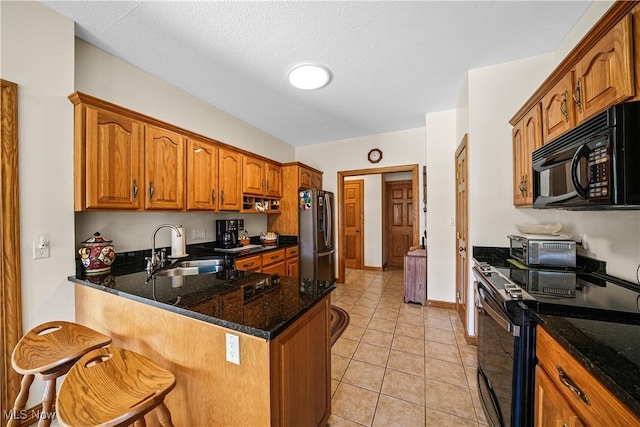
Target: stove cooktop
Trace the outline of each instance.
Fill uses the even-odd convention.
[[[555,270],[521,269],[515,266],[509,267],[490,267],[482,274],[499,293],[505,301],[513,301],[520,300],[536,311],[552,314],[579,313],[599,316],[605,318],[618,317],[625,320],[640,324],[640,285],[618,279],[599,273],[589,273],[577,271]],[[514,292],[514,287],[519,289]]]

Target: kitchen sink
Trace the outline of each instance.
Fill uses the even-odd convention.
[[[172,267],[158,271],[155,275],[158,276],[183,276],[190,275],[211,274],[223,271],[224,267],[224,259],[206,259],[204,260],[189,260],[177,262]]]

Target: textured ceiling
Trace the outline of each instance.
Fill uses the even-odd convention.
[[[297,146],[424,126],[424,113],[454,108],[467,70],[536,55],[552,52],[589,6],[590,1],[468,1],[464,2],[406,1],[324,1],[200,2],[178,1],[44,1],[46,5],[76,21],[77,36],[174,85],[292,145]],[[288,85],[286,71],[300,61],[320,62],[332,70],[334,79],[322,90],[302,91]]]

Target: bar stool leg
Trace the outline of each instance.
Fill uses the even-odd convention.
[[[169,411],[164,402],[161,402],[159,406],[156,408],[158,416],[160,423],[163,427],[174,427],[174,426],[171,419],[171,415]]]
[[[43,400],[42,412],[40,414],[40,419],[38,423],[38,427],[49,427],[52,421],[52,418],[54,414],[54,406],[56,394],[56,379],[51,379],[47,381],[44,395]]]
[[[20,418],[20,413],[24,408],[28,399],[30,387],[33,382],[36,376],[32,374],[27,374],[23,376],[21,383],[21,388],[19,393],[15,400],[14,407],[12,412],[12,416],[7,425],[9,427],[20,426],[19,416]]]
[[[144,418],[145,417],[142,417],[134,422],[134,427],[146,427],[146,422]]]

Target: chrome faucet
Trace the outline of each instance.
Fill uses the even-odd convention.
[[[173,225],[169,224],[162,224],[155,229],[152,235],[152,242],[151,257],[147,258],[147,267],[146,267],[148,274],[152,274],[157,270],[163,267],[166,260],[165,255],[165,251],[166,250],[162,249],[160,257],[156,251],[155,242],[157,232],[162,228],[173,228],[176,233],[176,237],[180,237],[181,234],[178,228]]]

